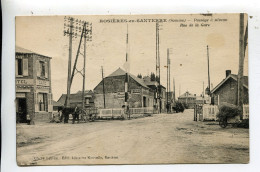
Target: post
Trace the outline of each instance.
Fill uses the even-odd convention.
[[[104,79],[103,70],[103,66],[101,66],[102,73],[102,77],[103,89],[103,96],[104,106],[104,110],[106,108],[105,97],[105,85],[104,81],[105,83]]]
[[[171,71],[170,70],[170,62],[169,51],[169,47],[168,50],[168,57],[169,63],[168,61],[169,65],[168,64],[169,72],[169,82],[168,80],[169,84],[169,89],[168,87],[169,94],[171,91],[170,82],[171,84],[170,75]],[[171,101],[172,97],[170,96],[169,108],[169,112],[171,112]],[[171,95],[171,94],[170,93],[170,95]]]
[[[167,69],[167,81],[166,96],[166,102],[167,114],[169,112],[168,101],[169,87],[169,80],[168,82],[169,78],[169,49],[167,49],[167,67],[166,65]]]
[[[158,43],[158,51],[157,49],[158,53],[158,60],[159,74],[159,96],[160,104],[159,102],[160,108],[160,114],[162,109],[162,104],[161,97],[162,99],[161,92],[162,88],[160,82],[160,46],[159,31],[159,22],[158,25],[158,29],[157,27],[158,31],[157,34],[158,32],[158,41],[157,39]]]
[[[244,43],[244,13],[240,13],[240,19],[239,36],[239,62],[238,79],[238,99],[237,104],[239,109],[242,110],[243,102],[243,77],[244,59],[244,48],[245,50]]]
[[[69,33],[68,32],[69,36],[69,50],[68,65],[68,71],[67,86],[67,93],[65,103],[65,107],[69,107],[70,105],[70,90],[71,74],[71,67],[72,51],[72,40],[73,24],[73,18],[68,19],[70,20]]]
[[[87,35],[86,30],[86,26],[84,32],[85,32],[84,35],[84,60],[83,64],[84,62],[83,67],[83,81],[82,96],[82,109],[86,108],[85,107],[85,73],[86,59],[86,33]]]
[[[208,44],[207,46],[207,55],[208,69],[208,82],[209,94],[210,96],[210,69],[209,66],[210,68],[209,63],[209,53]]]

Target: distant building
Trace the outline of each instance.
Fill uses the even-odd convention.
[[[105,98],[106,108],[120,108],[124,105],[125,93],[124,83],[125,81],[125,76],[126,72],[120,68],[118,68],[118,69],[108,76],[103,79],[94,89],[95,97],[95,103],[96,107],[103,108],[104,108],[103,86],[103,82],[104,82]],[[153,107],[155,104],[155,93],[156,83],[154,82],[149,82],[135,76],[129,73],[129,85],[128,83],[129,91],[129,100],[128,100],[130,108],[149,107]],[[163,96],[161,97],[165,97],[165,91],[162,91]],[[165,108],[165,105],[162,105],[163,108]],[[162,103],[165,104],[165,102]],[[161,89],[164,90],[166,89]]]
[[[77,93],[71,94],[70,95],[70,107],[74,107],[79,106],[77,107],[82,107],[82,91],[78,91]],[[94,101],[94,95],[93,91],[89,90],[86,90],[84,94],[84,98],[85,108],[93,107],[95,106]],[[66,98],[67,94],[62,94],[60,98],[59,98],[57,102],[62,105],[66,104],[65,103]]]
[[[237,103],[237,98],[238,92],[237,94],[238,89],[237,75],[231,74],[231,72],[232,71],[228,70],[226,72],[226,78],[221,81],[211,92],[214,101],[213,103],[217,105],[226,104],[231,104],[236,105]],[[243,79],[243,85],[244,91],[243,89],[244,95],[243,100],[244,104],[248,104],[249,103],[248,86],[248,76],[244,76]]]
[[[194,107],[196,103],[196,94],[192,94],[187,91],[185,93],[178,97],[178,101],[182,103],[185,103],[187,106],[187,108],[194,108]]]
[[[27,117],[31,118],[32,123],[35,121],[48,121],[49,117],[49,112],[53,112],[52,98],[51,75],[51,70],[50,65],[51,61],[51,57],[45,56],[20,47],[16,46],[15,60],[16,76],[16,102],[17,122],[26,122]]]

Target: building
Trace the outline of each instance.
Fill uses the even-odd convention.
[[[105,102],[105,108],[120,108],[124,105],[125,97],[125,87],[124,89],[125,82],[125,78],[126,72],[120,68],[118,68],[118,69],[108,76],[103,79],[94,89],[95,97],[95,103],[96,107],[100,108],[104,108],[104,106],[103,82],[104,82]],[[155,106],[155,89],[154,89],[156,84],[151,82],[151,84],[150,85],[142,79],[135,76],[129,73],[129,81],[128,86],[129,96],[129,100],[128,100],[130,108],[151,107]],[[165,96],[165,91],[164,93],[164,98]]]
[[[187,108],[189,109],[194,108],[194,107],[196,103],[196,94],[192,94],[187,91],[185,93],[178,97],[178,101],[182,103],[186,104]]]
[[[53,111],[59,111],[60,109],[60,108],[64,105],[60,103],[53,100],[52,101],[53,107]]]
[[[166,88],[162,85],[158,85],[160,84],[156,81],[152,81],[151,78],[152,77],[146,76],[142,78],[144,79],[143,80],[146,85],[151,89],[152,89],[154,93],[154,97],[157,98],[157,108],[159,109],[161,106],[161,112],[165,112],[166,110],[166,94],[167,96],[166,92]],[[157,88],[159,93],[160,92],[162,94],[158,95],[155,93],[157,93]],[[154,101],[154,106],[156,103],[156,98]]]
[[[74,94],[70,94],[70,107],[74,107],[79,106],[77,107],[82,107],[82,91],[78,91],[78,92]],[[85,108],[93,107],[95,106],[94,101],[94,94],[92,90],[86,90],[84,93],[84,98]],[[57,102],[62,105],[65,105],[65,102],[67,94],[62,94],[60,98],[59,98]]]
[[[49,112],[53,111],[52,99],[51,76],[51,67],[50,69],[51,61],[51,57],[45,56],[31,51],[20,47],[16,46],[15,60],[16,74],[15,72],[16,78],[16,104],[17,122],[23,123],[27,121],[28,117],[30,117],[32,125],[36,121],[49,121]]]
[[[213,102],[215,105],[230,104],[237,105],[237,95],[238,88],[237,75],[231,74],[231,72],[232,71],[228,70],[226,72],[226,78],[221,81],[211,92],[211,94],[213,98]],[[244,94],[243,99],[243,103],[245,104],[249,104],[248,84],[248,76],[244,76],[243,79],[243,85],[244,89],[243,92]]]

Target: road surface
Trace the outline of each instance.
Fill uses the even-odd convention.
[[[75,124],[49,123],[41,123],[34,125],[17,124],[17,161],[19,165],[54,165],[77,164],[151,164],[174,163],[249,163],[249,129],[227,127],[226,129],[220,128],[216,122],[193,122],[193,110],[185,110],[185,113],[167,114],[158,114],[148,117],[121,121],[121,120],[100,121],[94,122]]]

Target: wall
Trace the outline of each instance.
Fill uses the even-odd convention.
[[[222,86],[215,91],[213,95],[214,95],[214,104],[218,105],[218,94],[219,96],[219,101],[220,105],[223,104],[227,103],[236,105],[237,103],[237,81],[235,81],[235,80],[231,78],[225,82]],[[244,86],[244,104],[248,104],[249,101],[248,96],[248,88],[247,90]]]
[[[124,87],[125,77],[123,74],[122,76],[118,76],[110,77],[105,78],[105,96],[106,108],[120,108],[124,105],[125,97]],[[146,97],[147,105],[147,107],[152,107],[154,102],[154,93],[151,89],[142,87],[139,83],[129,76],[129,99],[128,101],[131,108],[143,107],[143,97]],[[103,108],[104,106],[103,89],[103,82],[101,81],[96,87],[94,90],[95,94],[95,106],[99,108]]]

